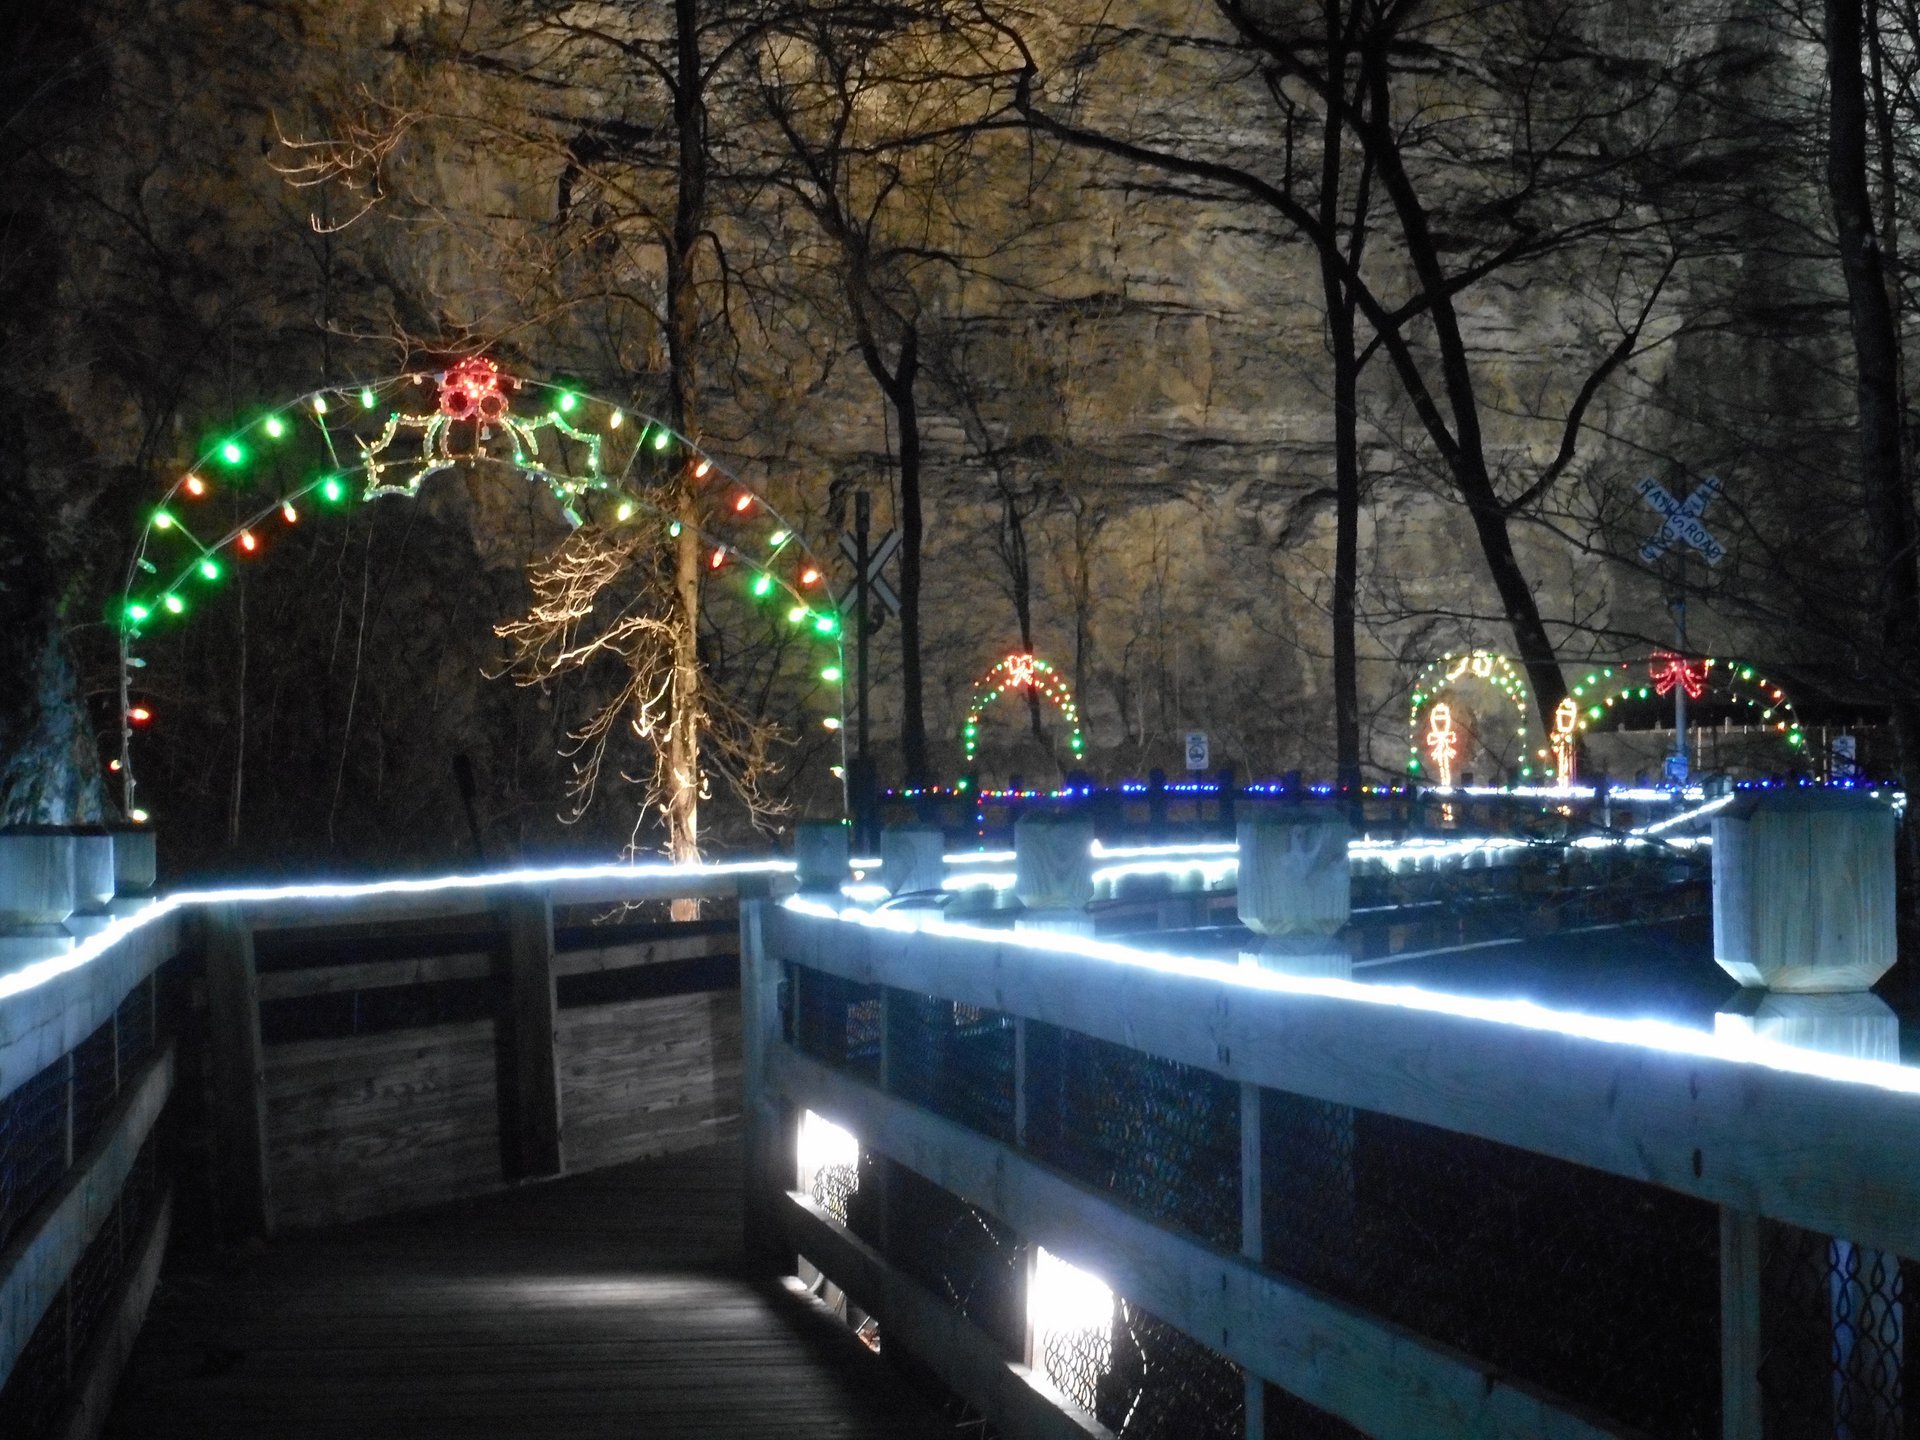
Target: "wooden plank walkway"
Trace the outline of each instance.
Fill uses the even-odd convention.
[[[171,1261],[120,1391],[107,1433],[118,1440],[482,1440],[550,1436],[574,1440],[755,1440],[776,1436],[869,1440],[953,1437],[960,1429],[806,1296],[747,1274],[742,1257],[739,1147],[730,1145],[625,1165],[450,1206],[278,1240],[260,1254]]]

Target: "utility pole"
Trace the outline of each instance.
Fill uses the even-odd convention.
[[[871,499],[868,490],[862,489],[855,494],[855,615],[858,722],[853,791],[855,839],[863,853],[873,853],[878,841],[875,824],[876,786],[870,752],[870,685],[869,656],[872,628],[870,614],[869,545],[871,521]]]
[[[1690,777],[1690,759],[1687,734],[1688,714],[1688,686],[1683,682],[1674,684],[1675,720],[1674,753],[1669,757],[1668,778],[1683,786]],[[1685,579],[1686,555],[1677,554],[1679,578],[1669,606],[1675,622],[1675,650],[1682,668],[1688,664]]]

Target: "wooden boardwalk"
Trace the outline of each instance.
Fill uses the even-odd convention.
[[[741,1253],[741,1191],[737,1145],[626,1165],[429,1211],[277,1240],[261,1254],[171,1261],[118,1396],[108,1434],[118,1440],[440,1440],[554,1436],[572,1440],[753,1440],[777,1436],[901,1440],[955,1436],[958,1428],[806,1296],[747,1275]]]

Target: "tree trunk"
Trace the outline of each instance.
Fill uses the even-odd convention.
[[[669,354],[669,412],[674,429],[691,440],[697,419],[697,350],[701,320],[692,259],[703,227],[706,190],[705,114],[698,37],[698,0],[676,0],[676,78],[674,104],[677,139],[676,205],[667,258],[667,335]],[[698,861],[701,693],[697,651],[701,576],[700,514],[690,462],[684,458],[677,473],[676,514],[681,526],[674,552],[674,592],[677,609],[668,746],[666,819],[669,857],[678,864]],[[674,918],[694,918],[694,902],[675,901]]]
[[[1876,576],[1871,608],[1878,613],[1889,673],[1897,678],[1891,709],[1907,794],[1920,794],[1920,701],[1913,692],[1916,635],[1920,633],[1920,569],[1915,566],[1913,508],[1904,481],[1899,384],[1899,342],[1868,184],[1867,106],[1862,63],[1864,41],[1861,0],[1825,0],[1825,25],[1830,88],[1827,181],[1847,291],[1856,367],[1860,478]],[[1911,821],[1905,826],[1909,881],[1920,880],[1920,826]]]
[[[1395,358],[1422,419],[1437,444],[1472,519],[1480,547],[1532,690],[1542,737],[1551,732],[1552,715],[1568,691],[1534,596],[1514,551],[1506,513],[1488,472],[1470,355],[1461,331],[1438,245],[1399,149],[1400,132],[1392,119],[1390,77],[1383,54],[1370,59],[1370,112],[1355,131],[1365,143],[1400,226],[1409,259],[1424,295],[1441,368],[1451,433],[1437,411],[1422,403],[1424,386],[1405,373],[1402,358]]]
[[[917,331],[909,327],[903,337],[891,392],[900,434],[899,511],[900,534],[900,627],[902,662],[902,743],[905,783],[912,788],[930,783],[923,699],[920,611],[923,535],[922,490],[922,444],[915,393],[918,366]]]
[[[1358,356],[1355,340],[1354,305],[1334,252],[1324,245],[1318,251],[1333,370],[1333,416],[1335,428],[1335,551],[1331,604],[1337,788],[1353,818],[1358,819],[1361,753],[1355,625],[1360,481],[1357,423]],[[1325,11],[1328,40],[1329,101],[1324,118],[1319,214],[1329,236],[1337,234],[1342,205],[1342,162],[1346,123],[1342,105],[1348,56],[1339,39],[1344,29],[1341,4],[1327,0]],[[1353,225],[1353,259],[1358,260],[1362,220],[1357,202]]]

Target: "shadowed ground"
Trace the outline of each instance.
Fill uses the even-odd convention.
[[[108,1434],[118,1440],[243,1437],[253,1440],[458,1440],[550,1436],[576,1440],[729,1440],[779,1436],[903,1440],[953,1435],[956,1427],[809,1299],[748,1274],[743,1258],[737,1145],[626,1165],[452,1206],[280,1240],[255,1256],[187,1257],[169,1265],[119,1394]]]

